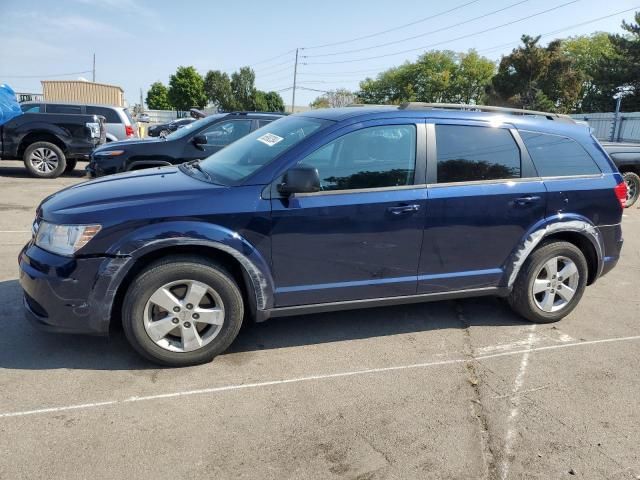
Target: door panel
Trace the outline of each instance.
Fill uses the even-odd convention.
[[[427,293],[494,286],[501,280],[505,262],[530,227],[544,216],[546,191],[542,181],[533,179],[529,181],[515,181],[491,184],[473,185],[453,185],[430,188],[425,233],[419,271],[418,293]]]
[[[425,216],[426,188],[422,187],[373,192],[301,196],[289,200],[277,199],[272,200],[273,229],[272,234],[272,257],[276,282],[276,306],[284,306],[416,294],[416,275]],[[396,211],[397,207],[406,207],[405,211]]]

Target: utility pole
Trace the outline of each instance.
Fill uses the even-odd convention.
[[[144,111],[143,93],[143,89],[141,87],[140,89],[140,101],[141,113],[145,112]]]
[[[92,82],[95,83],[95,53],[93,53],[93,60],[92,77]]]
[[[292,96],[292,100],[291,113],[294,113],[295,104],[296,86],[297,76],[298,54],[298,48],[296,48],[295,64],[294,68],[293,89]]]

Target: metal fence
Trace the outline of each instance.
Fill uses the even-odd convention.
[[[625,142],[640,143],[640,112],[621,112],[617,114],[612,113],[601,113],[573,114],[570,116],[577,120],[583,120],[588,122],[590,126],[594,130],[594,134],[599,140],[606,141]]]

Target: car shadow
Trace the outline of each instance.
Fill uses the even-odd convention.
[[[471,326],[505,326],[526,324],[521,318],[513,314],[501,300],[488,297],[483,298],[365,309],[272,319],[263,323],[246,325],[226,354],[339,342],[444,329],[461,329]],[[42,332],[24,320],[20,285],[16,280],[0,282],[0,331],[4,332],[0,339],[0,368],[11,369],[44,370],[62,368],[104,370],[130,370],[153,369],[157,366],[139,357],[128,344],[121,330],[108,337],[56,334]],[[473,312],[462,317],[457,313],[461,307],[464,312]]]
[[[14,165],[3,165],[3,161],[0,159],[0,177],[21,178],[39,180],[28,173],[27,169],[20,163],[12,162]],[[76,168],[71,172],[63,174],[60,178],[83,178],[86,174],[85,170],[86,162],[78,162]]]

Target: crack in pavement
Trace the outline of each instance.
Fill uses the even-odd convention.
[[[465,365],[468,377],[467,380],[473,391],[472,412],[478,423],[480,443],[480,450],[482,457],[485,476],[486,480],[492,480],[497,478],[497,473],[496,456],[493,450],[492,443],[492,436],[487,417],[482,400],[479,376],[476,367],[477,363],[473,346],[471,342],[470,330],[470,325],[467,321],[463,311],[461,303],[454,301],[454,305],[457,319],[463,327],[464,345],[465,350],[463,353],[468,359]]]

